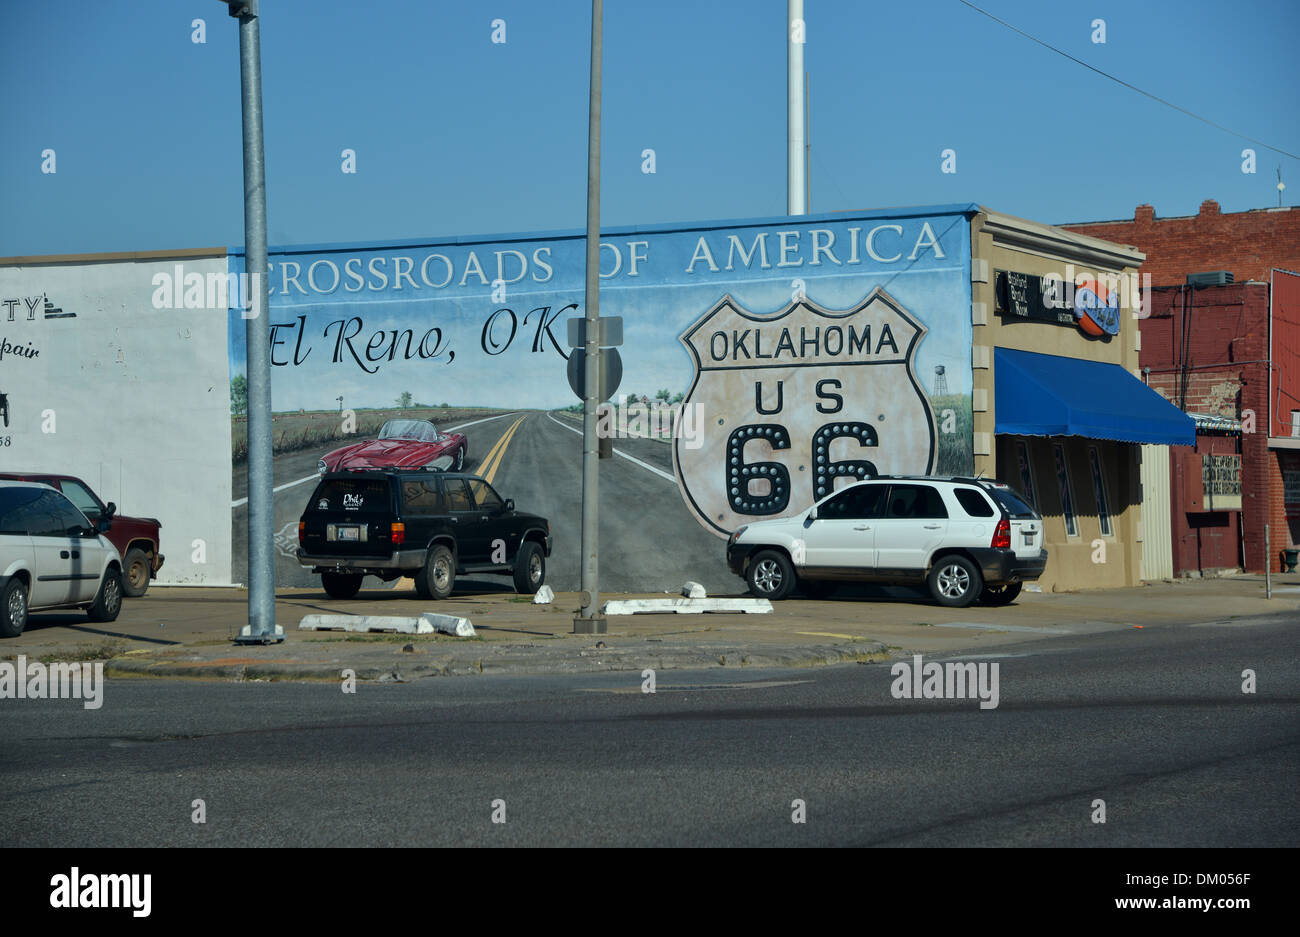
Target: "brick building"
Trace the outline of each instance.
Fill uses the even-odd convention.
[[[1158,219],[1151,205],[1138,206],[1133,220],[1063,225],[1066,229],[1138,247],[1147,257],[1141,268],[1153,287],[1141,324],[1140,366],[1150,387],[1198,420],[1197,447],[1170,451],[1171,536],[1175,576],[1239,566],[1253,572],[1281,569],[1281,549],[1300,544],[1300,424],[1292,414],[1300,414],[1300,276],[1286,271],[1300,271],[1300,208],[1268,209],[1222,214],[1216,201],[1206,200],[1196,216]],[[1185,285],[1189,274],[1227,270],[1235,281],[1229,285],[1194,288]],[[1269,555],[1265,555],[1264,524],[1269,524]]]
[[[1223,214],[1217,201],[1205,200],[1195,216],[1157,218],[1152,205],[1138,205],[1132,220],[1064,224],[1063,229],[1139,248],[1147,255],[1140,272],[1150,275],[1153,286],[1181,285],[1188,274],[1221,270],[1232,272],[1235,282],[1256,281],[1267,283],[1273,268],[1300,272],[1300,208],[1288,207]]]

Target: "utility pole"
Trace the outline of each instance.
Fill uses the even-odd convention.
[[[806,33],[802,0],[788,0],[787,41],[788,45],[787,146],[788,168],[787,191],[787,215],[803,215],[807,213],[806,192],[806,173],[804,75],[804,48]]]
[[[269,329],[263,280],[267,266],[267,239],[258,0],[224,0],[230,15],[239,20],[245,221],[245,268],[249,287],[242,299],[246,331],[246,362],[248,389],[248,522],[249,623],[235,640],[241,644],[265,644],[284,641],[283,629],[275,623],[275,580],[273,535],[272,446]]]
[[[606,619],[599,613],[598,574],[599,570],[598,517],[599,440],[597,433],[597,409],[600,403],[601,369],[599,306],[601,93],[603,0],[592,0],[592,22],[590,76],[586,251],[585,318],[584,350],[585,354],[582,511],[581,545],[582,557],[581,577],[582,603],[579,616],[574,619],[573,634],[604,634],[607,629]]]

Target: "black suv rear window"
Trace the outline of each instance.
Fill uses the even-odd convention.
[[[1008,488],[989,488],[985,490],[1007,511],[1011,517],[1016,518],[1036,517],[1037,513],[1034,508],[1029,505],[1015,492]]]
[[[337,512],[383,513],[391,511],[390,490],[387,480],[379,479],[328,479],[319,484],[308,506],[309,510]]]

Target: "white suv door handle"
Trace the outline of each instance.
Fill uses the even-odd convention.
[[[924,529],[940,529],[942,525],[924,525]]]
[[[857,531],[862,531],[871,530],[870,526],[855,526],[853,529]]]

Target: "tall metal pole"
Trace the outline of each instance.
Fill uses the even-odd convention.
[[[283,640],[283,631],[275,624],[274,587],[271,396],[269,329],[266,301],[267,239],[258,0],[241,0],[229,3],[229,12],[239,20],[242,110],[245,222],[245,258],[248,286],[245,312],[248,403],[248,526],[249,624],[236,640],[240,643],[266,643]]]
[[[804,21],[803,0],[788,0],[787,42],[788,46],[788,85],[787,122],[788,150],[787,215],[802,215],[807,213],[805,194],[806,162],[804,108],[804,41],[806,37],[806,26]]]
[[[606,632],[606,621],[599,613],[598,570],[598,464],[597,408],[600,403],[599,300],[601,80],[603,1],[593,0],[592,5],[588,161],[585,309],[585,345],[582,523],[581,538],[582,562],[581,585],[583,594],[580,616],[574,620],[574,633],[595,634]]]
[[[805,202],[804,207],[805,213],[811,210],[810,184],[811,146],[809,109],[810,83],[810,77],[805,70],[804,75],[804,97],[805,164],[804,183]]]

